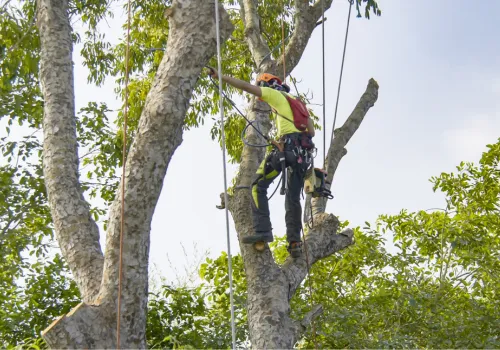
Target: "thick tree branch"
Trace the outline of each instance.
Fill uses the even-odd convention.
[[[330,189],[337,168],[341,160],[347,153],[345,147],[361,124],[369,109],[374,105],[378,98],[378,93],[379,85],[372,77],[369,81],[366,89],[353,111],[342,126],[334,131],[334,138],[329,148],[326,160],[328,173],[327,180],[327,187]],[[312,200],[313,216],[319,213],[325,213],[327,202],[327,198],[318,198]],[[310,213],[310,210],[305,213]]]
[[[65,349],[72,348],[84,349],[99,348],[111,349],[116,347],[116,336],[115,321],[111,313],[105,314],[102,308],[81,303],[69,313],[58,318],[46,329],[42,332],[42,336],[51,349],[61,348]]]
[[[353,244],[353,231],[349,229],[337,234],[339,226],[339,221],[334,215],[322,213],[314,217],[314,227],[311,229],[306,237],[304,246],[307,251],[307,258],[305,253],[301,258],[297,259],[288,258],[282,268],[283,273],[286,275],[289,282],[289,298],[290,300],[297,288],[306,276],[308,272],[308,268],[307,259],[309,263],[309,267],[319,260],[327,257]]]
[[[182,141],[182,129],[192,92],[203,67],[216,52],[216,33],[214,3],[203,0],[175,0],[166,13],[169,18],[170,30],[166,53],[159,67],[144,107],[136,135],[127,158],[125,177],[125,202],[121,326],[121,348],[146,348],[145,332],[148,288],[148,267],[150,226],[153,213],[161,191],[168,164],[174,152]],[[121,187],[110,210],[110,222],[107,236],[105,260],[99,297],[93,305],[83,304],[59,320],[44,332],[44,337],[57,347],[83,348],[117,348],[115,330],[107,328],[111,325],[116,325],[116,312],[120,241]],[[234,29],[225,10],[220,6],[220,30],[221,40],[226,40]],[[68,70],[72,70],[70,56],[66,54],[69,58]],[[85,339],[95,339],[95,343],[88,343]],[[80,247],[76,246],[72,250],[78,251]],[[101,283],[100,277],[96,282]]]
[[[44,136],[43,165],[45,182],[56,235],[63,254],[75,278],[84,301],[92,301],[98,294],[102,274],[103,256],[100,248],[98,227],[91,217],[88,204],[84,199],[79,181],[78,170],[79,164],[78,159],[75,117],[71,29],[69,21],[67,0],[38,0],[37,6],[38,10],[37,17],[41,43],[40,76],[44,98],[44,111],[43,126]]]
[[[260,24],[260,20],[257,9],[258,5],[257,0],[239,0],[241,17],[245,27],[244,33],[252,56],[256,65],[260,66],[263,62],[264,59],[270,59],[270,49],[262,35]]]
[[[318,0],[311,6],[310,11],[312,16],[318,18],[318,19],[321,18],[322,14],[322,2],[323,0]],[[331,7],[333,0],[324,0],[324,9],[325,12]]]
[[[321,6],[321,0],[319,0],[312,6],[308,6],[308,1],[300,0],[295,0],[295,10],[294,31],[288,44],[285,49],[285,57],[286,71],[291,72],[296,66],[300,60],[314,29],[316,28],[318,20],[320,20],[322,15]],[[324,7],[325,11],[329,9],[332,3],[332,0],[324,0]],[[283,58],[281,58],[278,64],[277,71],[282,73],[283,69]]]
[[[158,69],[151,89],[147,97],[136,136],[127,159],[125,178],[125,204],[122,297],[122,346],[144,347],[144,337],[147,305],[149,242],[151,221],[162,187],[169,162],[173,154],[182,141],[182,129],[192,92],[203,67],[216,52],[216,32],[214,6],[213,2],[202,0],[176,0],[166,13],[169,18],[169,37],[165,55]],[[101,292],[102,299],[107,302],[115,302],[117,298],[119,244],[120,230],[120,192],[119,190],[110,211],[110,225],[107,237],[103,281]],[[220,30],[221,40],[225,41],[234,29],[224,8],[220,4]],[[143,327],[139,331],[131,332],[139,327]]]
[[[328,169],[327,167],[328,175],[327,181],[331,183],[339,163],[341,159],[346,153],[345,147],[361,124],[369,109],[374,105],[378,98],[378,93],[379,85],[372,77],[369,81],[366,89],[356,106],[341,128],[335,131],[334,139],[328,151]]]

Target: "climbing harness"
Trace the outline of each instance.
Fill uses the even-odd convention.
[[[263,134],[258,127],[254,125],[254,121],[249,120],[238,108],[232,99],[227,96],[222,90],[219,94],[226,99],[237,111],[245,120],[247,124],[243,130],[241,136],[242,141],[248,146],[253,147],[269,147],[270,145],[274,146],[274,151],[280,152],[280,158],[282,165],[282,173],[280,179],[280,181],[277,186],[282,185],[280,192],[282,195],[286,194],[287,178],[286,166],[283,147],[283,140],[277,141],[271,139]],[[278,111],[273,110],[276,115],[280,116],[297,125],[304,125],[305,121],[309,116],[307,109],[301,100],[296,100],[284,94],[287,99],[292,100],[292,102],[289,101],[292,111],[294,114],[294,121],[276,112]],[[268,73],[262,73],[257,79],[258,86],[275,87],[277,83],[280,86],[286,86],[286,92],[289,92],[289,87],[281,83],[281,81],[278,77]],[[245,138],[246,130],[251,126],[261,137],[265,139],[268,143],[260,145],[250,144]],[[309,141],[302,141],[301,147],[307,147],[314,148],[314,144],[307,146],[312,142],[309,138]],[[212,77],[209,78],[214,86],[218,87]],[[268,200],[272,198],[277,190],[275,190]],[[213,69],[210,67],[206,66],[207,69]],[[307,117],[304,117],[305,113],[307,113]],[[220,129],[224,129],[222,125]]]
[[[229,287],[230,291],[231,326],[232,336],[232,348],[236,350],[236,335],[235,326],[234,303],[233,287],[232,268],[232,258],[230,244],[230,235],[228,203],[227,177],[226,160],[225,132],[224,127],[224,111],[223,100],[224,98],[222,84],[222,74],[219,74],[219,104],[221,128],[222,140],[222,155],[223,167],[224,189],[225,209],[226,225],[228,260]],[[217,52],[218,68],[218,72],[222,72],[222,64],[220,44],[220,30],[219,7],[218,0],[215,0],[215,10],[216,32]]]
[[[294,171],[297,171],[301,166],[305,166],[304,173],[313,161],[312,151],[316,148],[310,137],[304,133],[297,133],[284,135],[280,139],[280,144],[282,144],[283,150],[280,154],[280,159],[282,166],[281,182],[282,186],[280,192],[281,196],[287,194],[287,175],[285,158],[284,153],[284,148],[288,145],[287,149],[291,151],[295,157],[296,161],[296,166]]]
[[[128,89],[129,79],[129,66],[130,44],[130,34],[131,12],[131,0],[128,0],[127,11],[127,33],[126,40],[125,63],[125,93],[124,110],[123,133],[122,165],[121,192],[121,208],[120,227],[119,260],[119,267],[117,305],[117,317],[116,340],[116,345],[117,349],[120,349],[120,332],[121,310],[121,294],[123,270],[122,266],[123,264],[123,248],[124,226],[124,219],[125,215],[124,211],[125,189],[125,177],[127,149],[127,133],[128,111],[128,101],[129,93]]]

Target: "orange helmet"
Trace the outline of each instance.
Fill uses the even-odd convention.
[[[268,73],[261,73],[257,78],[257,83],[259,86],[259,83],[263,81],[263,82],[270,83],[271,80],[277,80],[278,84],[281,85],[282,83],[282,82],[279,77],[276,76]]]
[[[257,85],[260,86],[266,87],[270,87],[277,90],[284,91],[288,93],[290,90],[289,86],[285,84],[283,84],[280,78],[274,75],[267,73],[261,73],[257,78]]]

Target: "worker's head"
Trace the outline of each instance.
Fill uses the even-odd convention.
[[[281,80],[277,76],[267,73],[261,73],[257,78],[257,85],[263,87],[269,87],[274,89],[280,91],[290,92],[290,87],[285,84],[283,84]]]

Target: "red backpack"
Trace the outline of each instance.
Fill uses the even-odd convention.
[[[296,128],[301,131],[305,131],[307,128],[309,117],[310,117],[309,112],[304,102],[299,98],[294,98],[290,97],[287,93],[282,92],[289,104],[293,114],[293,121],[283,115],[279,114],[275,111],[276,114],[294,123]]]

